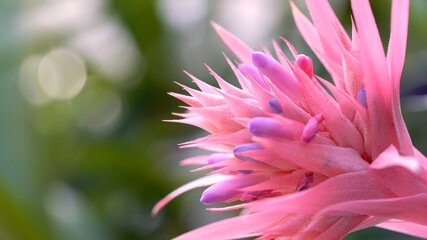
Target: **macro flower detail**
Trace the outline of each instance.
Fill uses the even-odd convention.
[[[278,44],[273,40],[276,58],[265,48],[263,52],[253,50],[217,24],[212,24],[222,40],[238,59],[237,65],[225,57],[236,77],[241,88],[229,84],[207,66],[220,87],[211,86],[189,74],[200,90],[182,86],[191,96],[174,93],[170,94],[189,105],[186,113],[178,114],[182,119],[170,121],[194,125],[207,131],[211,135],[185,143],[183,147],[196,147],[212,151],[211,155],[199,156],[181,161],[183,165],[202,165],[198,170],[212,170],[206,176],[189,183],[172,192],[157,204],[153,210],[154,214],[175,197],[184,192],[197,187],[209,186],[202,194],[201,201],[208,205],[220,202],[234,202],[228,207],[207,209],[213,211],[243,209],[239,216],[213,223],[181,235],[175,239],[234,239],[257,236],[259,240],[274,239],[341,239],[351,232],[373,226],[379,227],[420,237],[427,238],[427,159],[413,146],[401,114],[399,94],[399,85],[405,57],[409,9],[409,0],[392,0],[391,31],[387,54],[383,52],[383,47],[368,0],[351,0],[355,23],[350,38],[336,17],[327,0],[306,0],[312,21],[302,14],[291,1],[291,5],[297,26],[303,37],[330,74],[334,85],[313,73],[313,64],[310,57],[298,53],[291,44],[283,38],[293,55],[291,59],[284,55]]]

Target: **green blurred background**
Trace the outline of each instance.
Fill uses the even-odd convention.
[[[196,149],[179,149],[177,144],[206,134],[196,128],[162,121],[173,118],[170,112],[183,112],[178,107],[181,103],[169,96],[167,92],[183,92],[173,81],[191,85],[191,81],[182,73],[183,68],[208,83],[214,82],[203,65],[204,61],[228,81],[236,83],[222,56],[222,50],[232,57],[212,30],[209,21],[213,19],[240,37],[251,46],[259,47],[261,42],[271,49],[271,39],[283,36],[290,40],[300,52],[313,56],[295,28],[287,0],[84,0],[0,0],[0,239],[29,240],[55,239],[68,240],[168,239],[194,228],[237,213],[208,213],[199,201],[201,190],[195,190],[177,198],[155,217],[150,216],[151,209],[155,203],[175,188],[201,175],[188,172],[189,168],[178,167],[178,161],[201,152]],[[425,27],[427,4],[426,0],[411,0],[411,7],[408,52],[402,85],[404,115],[415,144],[422,152],[427,153],[427,96],[427,64],[427,31]],[[373,8],[385,42],[389,33],[390,1],[373,1]],[[346,239],[416,239],[381,230],[369,229],[349,235]],[[350,7],[346,0],[331,1],[341,20],[350,28]],[[316,60],[315,69],[318,74],[330,78]],[[302,1],[294,1],[304,9]]]

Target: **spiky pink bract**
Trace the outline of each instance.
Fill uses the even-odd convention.
[[[256,52],[217,24],[212,24],[220,37],[241,62],[237,67],[226,57],[240,84],[241,89],[229,84],[208,67],[218,83],[220,88],[213,87],[189,74],[201,91],[182,86],[191,96],[176,94],[172,95],[188,104],[187,113],[179,114],[183,119],[174,121],[194,125],[207,131],[211,135],[183,144],[187,147],[197,147],[213,151],[212,155],[183,160],[183,164],[203,164],[198,170],[212,169],[210,174],[178,189],[157,204],[152,212],[157,212],[170,200],[185,191],[202,186],[211,186],[203,193],[201,201],[207,204],[242,201],[225,209],[209,208],[213,211],[244,209],[240,216],[214,223],[181,235],[175,239],[234,239],[255,236],[260,240],[271,239],[341,239],[350,232],[372,226],[376,226],[417,236],[427,238],[427,159],[413,147],[400,111],[399,84],[405,55],[409,7],[409,0],[392,0],[391,34],[387,54],[384,53],[382,44],[368,0],[351,0],[355,20],[351,39],[347,34],[333,12],[327,0],[306,0],[313,22],[306,18],[291,1],[295,21],[303,37],[332,76],[335,86],[313,74],[312,62],[310,58],[297,52],[285,38],[295,60],[289,60],[280,49],[277,43],[273,42],[278,61],[268,52]],[[329,95],[319,82],[325,85],[334,96]]]

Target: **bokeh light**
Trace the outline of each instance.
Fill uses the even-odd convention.
[[[205,17],[208,11],[208,0],[160,0],[157,2],[160,13],[163,17],[167,24],[179,30],[185,30],[187,29],[201,20]]]
[[[33,56],[28,56],[23,62],[21,66],[19,81],[19,85],[22,95],[30,104],[38,106],[47,103],[50,99],[44,92],[41,87],[39,81],[38,73],[41,60],[42,60],[42,56],[35,55]]]
[[[82,90],[87,78],[85,65],[82,59],[72,51],[67,49],[54,49],[45,56],[40,62],[38,72],[38,78],[40,86],[46,95],[54,99],[70,99],[74,97]]]
[[[96,134],[104,134],[110,132],[119,122],[123,109],[123,103],[120,95],[113,90],[99,88],[87,90],[77,100],[75,106],[75,112],[78,125],[84,130]]]
[[[260,41],[268,45],[273,37],[272,31],[277,28],[277,25],[287,12],[283,11],[285,3],[284,1],[276,0],[253,0],[249,1],[241,0],[235,0],[231,1],[223,0],[219,2],[217,15],[218,22],[224,25],[224,27],[246,41],[251,46],[259,46]]]

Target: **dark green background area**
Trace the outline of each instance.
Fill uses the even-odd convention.
[[[197,227],[232,215],[237,213],[208,213],[199,201],[201,190],[195,190],[177,198],[154,218],[149,214],[157,201],[179,186],[198,177],[204,173],[188,173],[189,167],[179,167],[179,160],[198,154],[198,150],[180,149],[177,144],[206,134],[193,127],[161,121],[174,118],[170,112],[183,112],[178,106],[183,104],[166,93],[171,92],[184,92],[174,81],[192,86],[191,80],[183,73],[183,69],[208,82],[214,81],[202,63],[207,63],[225,79],[237,84],[222,55],[222,51],[233,57],[216,36],[209,22],[213,20],[223,24],[218,6],[221,1],[202,1],[207,5],[206,14],[186,29],[175,28],[165,20],[164,12],[159,9],[162,1],[146,0],[118,0],[106,1],[101,13],[118,22],[123,30],[129,34],[142,58],[138,63],[138,74],[129,77],[134,84],[127,86],[113,81],[87,63],[87,71],[90,78],[77,96],[67,100],[53,100],[41,106],[35,106],[27,103],[18,85],[19,74],[23,61],[33,55],[45,55],[54,48],[66,46],[74,32],[58,35],[43,35],[37,38],[28,37],[22,27],[22,17],[32,9],[49,2],[42,0],[0,0],[0,230],[0,239],[27,240],[53,239],[70,240],[168,239]],[[426,20],[427,0],[411,0],[411,11],[407,58],[402,81],[402,93],[403,113],[414,143],[423,153],[427,153],[427,107],[421,109],[414,107],[413,93],[422,96],[427,80],[427,31],[425,27]],[[122,100],[122,110],[119,122],[102,134],[88,131],[78,125],[75,109],[85,105],[82,93],[105,89],[117,93]],[[271,49],[270,40],[283,36],[290,40],[300,52],[314,57],[295,28],[288,2],[283,0],[281,4],[283,14],[278,18],[270,36],[259,38]],[[385,43],[389,32],[390,1],[372,1],[374,12]],[[379,229],[368,229],[349,235],[346,240],[367,239],[416,239]],[[331,0],[346,28],[350,29],[350,6],[342,1]],[[318,61],[314,59],[315,73],[330,79]],[[245,24],[242,20],[236,19],[236,24]],[[303,7],[302,1],[295,1],[297,5]],[[121,62],[120,56],[114,61]]]

